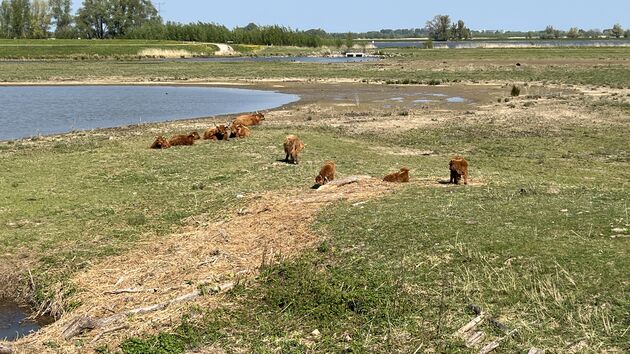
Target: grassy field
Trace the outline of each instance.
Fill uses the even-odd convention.
[[[180,55],[193,56],[212,56],[218,48],[211,44],[170,41],[113,40],[65,40],[61,39],[55,40],[6,40],[0,40],[0,60],[33,59],[43,59],[47,60],[56,59],[90,60],[113,59],[127,59],[154,56],[168,56],[168,51],[177,51]],[[153,51],[146,53],[142,52],[147,50]]]
[[[93,61],[59,62],[0,62],[0,82],[40,81],[47,80],[52,81],[125,79],[133,81],[209,80],[224,79],[347,79],[393,83],[431,83],[501,81],[539,82],[626,87],[630,86],[630,73],[627,69],[630,58],[630,48],[592,48],[568,49],[515,49],[505,50],[483,49],[441,50],[410,50],[398,49],[390,53],[400,55],[379,62],[334,64],[271,62],[176,62],[144,61],[140,62],[118,61],[99,62],[96,66]]]
[[[99,352],[172,353],[199,347],[234,352],[469,352],[452,333],[475,316],[467,307],[473,303],[518,333],[501,344],[501,352],[523,352],[534,346],[554,352],[630,352],[630,323],[628,215],[630,105],[613,101],[626,93],[620,90],[609,97],[577,100],[577,95],[510,102],[483,109],[476,113],[415,110],[404,114],[438,117],[440,122],[413,129],[353,130],[305,121],[268,124],[255,128],[253,138],[222,143],[201,142],[195,146],[156,151],[147,148],[157,132],[168,135],[212,125],[214,121],[204,120],[72,134],[37,140],[0,143],[0,239],[1,271],[17,275],[31,273],[37,303],[62,298],[66,312],[78,307],[72,277],[109,256],[122,254],[145,242],[160,243],[185,226],[189,216],[217,215],[244,207],[239,195],[308,189],[324,159],[335,159],[341,175],[368,174],[379,177],[403,165],[412,167],[412,182],[394,194],[357,206],[341,201],[322,211],[310,229],[322,238],[317,247],[293,259],[276,261],[226,295],[229,305],[210,310],[193,306],[158,334],[129,338],[119,347],[105,343],[98,347]],[[123,79],[127,80],[297,78],[350,78],[359,80],[538,81],[623,87],[629,86],[628,49],[603,49],[597,54],[572,52],[566,63],[547,63],[521,69],[499,63],[525,56],[561,60],[556,53],[499,51],[491,64],[476,56],[486,56],[485,50],[434,57],[407,56],[375,63],[329,65],[272,63],[82,62],[0,63],[0,80],[8,82],[54,80]],[[447,178],[448,158],[462,152],[471,163],[472,186],[443,186],[436,181]],[[298,134],[307,144],[300,166],[277,164],[283,156],[281,142],[288,133]],[[326,112],[333,118],[350,117],[345,113],[388,121],[401,114],[393,108],[389,114],[368,112],[343,111],[338,107]],[[86,349],[90,340],[46,342],[46,348]],[[486,322],[481,328],[491,336],[503,336],[503,330]],[[300,105],[286,109],[300,115],[319,116]],[[452,61],[456,63],[437,70],[426,63]],[[432,151],[427,154],[396,154],[391,151]]]

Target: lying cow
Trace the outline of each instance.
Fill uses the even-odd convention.
[[[468,182],[468,163],[462,156],[457,156],[449,161],[450,178],[449,183],[458,184],[463,176],[465,186]]]
[[[189,145],[193,145],[195,140],[198,140],[200,137],[198,133],[197,132],[193,132],[188,135],[177,135],[172,137],[169,141],[170,145],[172,146]]]
[[[216,126],[212,128],[207,129],[204,133],[204,139],[207,140],[229,140],[230,136],[230,133],[225,125],[221,124],[223,125]]]
[[[238,124],[245,126],[252,126],[260,124],[265,119],[263,113],[259,113],[257,112],[254,114],[249,114],[237,116],[231,124],[230,127],[231,129],[235,128]]]
[[[151,146],[149,147],[152,149],[166,149],[171,147],[171,145],[167,139],[160,135],[161,136],[157,136],[155,140]]]
[[[291,162],[294,164],[299,164],[298,158],[300,152],[304,149],[305,145],[297,136],[293,135],[289,135],[285,140],[283,145],[286,156],[284,161],[288,163]]]
[[[409,169],[405,167],[402,167],[399,172],[394,172],[389,174],[384,177],[383,181],[388,182],[400,183],[404,183],[409,182]]]
[[[230,134],[230,138],[245,138],[251,136],[251,131],[248,127],[241,124],[239,124],[231,130]]]
[[[335,163],[330,160],[326,160],[323,166],[320,170],[319,174],[315,177],[315,183],[320,186],[324,185],[329,182],[335,179],[336,167]]]

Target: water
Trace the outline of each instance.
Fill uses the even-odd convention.
[[[30,333],[38,331],[45,323],[38,323],[37,321],[29,320],[26,311],[15,304],[2,301],[0,304],[0,340],[7,340],[12,341],[29,334]]]
[[[298,57],[276,56],[272,56],[268,57],[219,57],[199,58],[177,59],[173,59],[170,61],[195,62],[284,62],[307,63],[320,63],[324,64],[329,63],[341,63],[370,62],[380,60],[380,57],[308,57],[304,56]]]
[[[434,48],[492,48],[508,48],[531,47],[589,47],[612,46],[630,46],[630,40],[474,40],[470,41],[451,41],[443,42],[433,41]],[[425,40],[419,40],[417,41],[375,41],[372,43],[377,49],[398,47],[405,48],[415,47],[418,48],[424,48],[425,44]]]
[[[455,97],[450,97],[446,99],[447,102],[452,103],[463,103],[467,100],[461,97],[453,96]]]
[[[0,140],[7,140],[79,130],[113,127],[142,123],[194,118],[270,109],[299,100],[300,96],[269,91],[228,88],[201,87],[147,86],[16,86],[0,88]]]

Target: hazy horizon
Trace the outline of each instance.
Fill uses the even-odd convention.
[[[164,20],[186,23],[191,22],[214,22],[229,27],[244,26],[252,22],[261,25],[269,25],[276,24],[302,30],[321,28],[328,32],[363,32],[390,29],[423,28],[427,20],[438,14],[448,14],[454,22],[462,18],[468,27],[474,30],[505,30],[526,31],[543,30],[548,24],[562,30],[568,30],[571,26],[583,29],[607,29],[619,22],[626,30],[630,25],[630,1],[614,0],[606,2],[606,6],[595,6],[585,1],[550,1],[532,0],[527,2],[527,7],[516,1],[494,0],[470,2],[466,1],[452,1],[448,2],[429,0],[421,4],[416,1],[407,0],[389,1],[386,6],[366,6],[366,2],[353,0],[343,2],[339,1],[323,0],[313,4],[301,4],[295,1],[279,0],[272,3],[249,0],[213,3],[202,0],[157,0],[152,2],[158,8]],[[73,0],[75,10],[81,6],[82,0]]]

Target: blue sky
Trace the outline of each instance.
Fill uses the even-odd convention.
[[[463,19],[470,29],[501,29],[530,30],[543,29],[548,25],[565,30],[574,26],[585,29],[597,28],[601,29],[610,28],[616,23],[620,23],[624,28],[630,28],[630,0],[583,1],[525,0],[415,0],[364,1],[352,0],[321,0],[303,1],[275,0],[216,1],[208,0],[153,0],[154,5],[160,8],[162,16],[165,20],[184,22],[216,22],[230,27],[243,26],[251,22],[259,24],[279,24],[299,29],[321,28],[330,32],[361,32],[370,30],[424,27],[425,22],[437,14],[449,14],[453,20]],[[74,0],[75,8],[79,7],[82,1]]]

